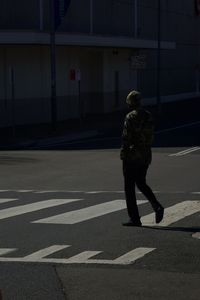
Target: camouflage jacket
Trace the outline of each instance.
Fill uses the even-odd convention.
[[[151,145],[153,141],[153,133],[154,127],[151,113],[141,108],[140,109],[131,111],[132,112],[128,113],[125,119],[122,137],[122,147],[120,153],[120,158],[123,160],[148,164],[150,164],[152,159],[151,150]]]

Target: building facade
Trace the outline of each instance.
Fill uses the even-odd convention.
[[[82,115],[105,113],[124,109],[124,99],[130,89],[137,89],[141,90],[146,104],[157,104],[159,94],[160,102],[173,101],[184,98],[199,97],[200,93],[200,18],[196,0],[106,0],[54,0],[60,12],[56,16],[55,46],[56,50],[56,114],[59,121],[76,118]],[[51,122],[52,112],[51,90],[52,83],[50,35],[52,17],[51,0],[1,0],[0,21],[0,127],[34,123],[46,123]],[[64,4],[68,5],[64,13]]]

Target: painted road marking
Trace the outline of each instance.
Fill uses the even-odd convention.
[[[86,193],[83,191],[78,190],[80,191],[77,190],[44,190],[42,191],[35,191],[34,193],[38,194],[49,193]]]
[[[27,256],[23,257],[0,257],[0,262],[36,262],[40,263],[73,264],[98,264],[121,265],[128,265],[133,263],[137,260],[143,257],[147,254],[155,250],[157,248],[146,248],[142,247],[134,249],[127,253],[113,260],[95,259],[90,259],[93,257],[103,252],[101,251],[85,251],[66,259],[64,258],[44,258],[49,255],[66,248],[71,246],[67,245],[54,245],[47,248],[42,249]],[[18,249],[11,249],[1,248],[0,253],[5,254],[9,253]]]
[[[94,194],[107,193],[123,193],[124,195],[124,191],[87,191],[89,192],[85,192],[85,194]]]
[[[90,194],[105,193],[124,193],[123,189],[122,191],[91,191],[75,190],[45,190],[43,191],[35,191],[34,193],[38,194],[49,193],[79,193]]]
[[[116,264],[130,264],[143,257],[147,254],[155,250],[157,248],[149,248],[139,247],[121,256],[113,261]]]
[[[64,263],[77,263],[82,264],[80,263],[93,264],[103,264],[122,265],[126,265],[134,263],[137,260],[143,257],[147,254],[155,250],[157,248],[146,248],[140,247],[142,248],[137,248],[123,255],[118,258],[113,260],[97,259],[89,259],[92,257],[100,253],[102,253],[102,251],[86,251],[73,257],[72,257],[67,261]]]
[[[121,191],[117,190],[111,190],[93,191],[92,191],[74,190],[0,190],[0,193],[9,192],[15,192],[20,193],[31,192],[37,194],[54,193],[79,193],[90,194],[105,193],[109,193],[107,194],[114,193],[120,193],[124,194],[124,192],[122,189]],[[181,190],[183,191],[152,191],[155,193],[164,194],[168,194],[168,193],[172,194],[183,193],[189,193],[186,191]],[[191,194],[200,194],[200,192],[188,192]],[[136,191],[137,194],[143,194],[139,191]]]
[[[33,192],[33,190],[27,190],[21,189],[23,190],[17,190],[17,192],[24,193]]]
[[[71,211],[53,216],[46,218],[34,221],[31,223],[37,223],[58,224],[74,224],[82,222],[91,219],[104,215],[117,211],[121,210],[126,208],[126,201],[124,200],[116,200],[108,202],[92,206],[87,207],[79,210]],[[138,203],[139,204],[147,203],[149,201],[145,200],[139,200]]]
[[[186,155],[190,153],[195,151],[200,150],[200,147],[193,147],[188,149],[172,154],[168,155],[171,156],[181,156]]]
[[[115,200],[112,201],[84,208],[77,210],[71,211],[64,213],[41,219],[32,222],[32,223],[55,224],[76,224],[88,220],[121,210],[126,208],[126,204],[125,200]],[[176,222],[186,217],[196,213],[200,211],[200,201],[186,201],[179,203],[167,208],[165,208],[165,212],[163,221],[159,225],[155,223],[155,212],[142,217],[141,220],[143,225],[158,226],[167,226]],[[143,200],[138,200],[138,204],[143,204],[149,201]]]
[[[5,209],[0,210],[0,220],[8,218],[13,217],[31,212],[36,211],[43,209],[61,205],[69,203],[76,201],[83,200],[81,199],[49,199],[51,200],[47,200],[33,203],[29,204],[12,207]]]
[[[72,257],[64,261],[67,263],[88,263],[88,261],[90,258],[95,256],[103,252],[101,251],[85,251]],[[89,261],[92,262],[92,260]]]
[[[142,217],[141,220],[142,224],[148,226],[167,226],[176,222],[184,218],[194,214],[200,211],[200,201],[190,201],[188,200],[169,207],[165,209],[164,217],[162,221],[158,224],[155,223],[155,213],[152,213],[148,215]]]
[[[0,198],[0,204],[10,202],[11,202],[19,199],[17,198]]]
[[[200,239],[200,232],[197,232],[193,234],[192,237],[198,239]]]
[[[54,253],[64,249],[68,247],[70,247],[70,245],[55,245],[48,247],[33,253],[29,255],[24,257],[24,260],[31,261],[37,261],[41,259]]]
[[[0,256],[8,254],[17,250],[16,248],[0,248]]]

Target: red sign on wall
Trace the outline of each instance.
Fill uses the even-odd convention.
[[[81,79],[81,74],[80,69],[71,69],[70,72],[70,77],[69,75],[70,79],[70,80],[75,81],[80,81]]]
[[[196,13],[199,17],[200,15],[200,0],[195,0],[195,5]]]
[[[71,69],[70,72],[70,80],[76,80],[76,70],[75,69]]]

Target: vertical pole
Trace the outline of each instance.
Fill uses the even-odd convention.
[[[15,124],[15,79],[14,70],[12,66],[10,70],[11,78],[11,99],[12,103],[11,107],[12,111],[12,135],[14,138],[16,133]]]
[[[92,36],[93,32],[93,0],[90,0],[90,33]]]
[[[138,1],[136,0],[134,2],[134,35],[135,39],[137,39],[138,33]]]
[[[159,116],[161,113],[161,105],[160,88],[160,75],[161,57],[161,4],[160,0],[158,0],[158,11],[157,16],[158,14],[157,27],[158,27],[157,30],[157,112]]]
[[[43,0],[39,0],[39,8],[40,22],[39,24],[40,28],[39,26],[41,32],[42,30],[43,32],[44,27],[43,29]]]
[[[115,108],[117,111],[119,104],[119,71],[115,71],[115,76],[114,80],[115,84]]]
[[[200,90],[200,70],[198,65],[196,68],[196,93],[199,94]]]
[[[79,106],[79,112],[80,124],[80,128],[82,128],[82,107],[81,96],[80,85],[80,81],[78,78],[78,92]]]
[[[8,97],[7,92],[8,92],[7,89],[7,48],[5,45],[3,48],[3,79],[4,95],[4,108],[7,109],[7,95]]]
[[[134,38],[137,39],[138,37],[138,0],[135,0],[134,3]],[[137,68],[135,71],[135,86],[138,91],[139,89],[138,81],[139,72]]]
[[[53,132],[55,129],[56,131],[57,121],[57,111],[56,84],[56,54],[55,35],[55,0],[50,0],[50,21],[51,25],[50,36],[50,47],[51,67],[51,122]]]

